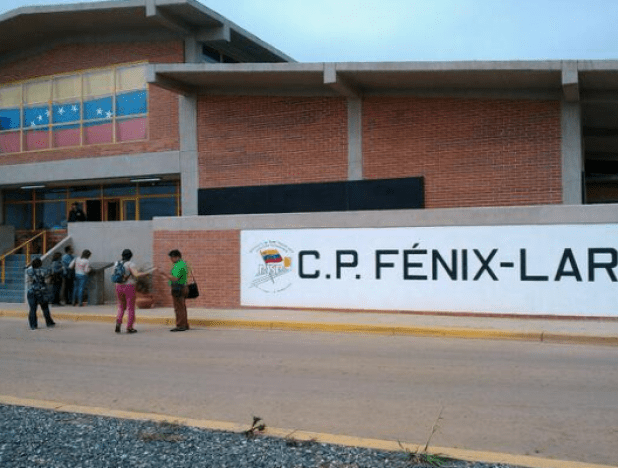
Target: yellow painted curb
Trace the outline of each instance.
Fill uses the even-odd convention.
[[[562,344],[582,344],[618,346],[618,337],[610,336],[577,335],[556,333],[536,332],[525,332],[489,329],[397,326],[319,322],[307,322],[256,320],[230,319],[210,319],[197,317],[190,320],[193,326],[202,327],[299,331],[312,331],[340,333],[375,334],[393,335],[479,339],[532,341]],[[55,312],[53,317],[60,320],[94,322],[104,322],[111,323],[115,321],[115,315],[103,314],[85,314],[66,312]],[[173,317],[154,317],[140,316],[139,323],[171,326],[176,322]],[[27,318],[27,311],[0,310],[0,317]]]
[[[204,320],[203,325],[221,327],[277,329],[287,330],[310,331],[340,332],[396,335],[408,335],[442,337],[477,338],[497,339],[526,340],[540,341],[541,332],[516,332],[497,330],[435,327],[415,327],[360,324],[337,323],[323,322],[319,323],[307,322],[277,321],[224,320]],[[191,322],[199,323],[200,319]]]
[[[612,336],[597,336],[579,335],[556,333],[543,333],[541,336],[541,342],[558,343],[566,344],[564,343],[579,344],[597,344],[614,346],[618,346],[618,337]]]
[[[38,408],[64,412],[79,413],[107,417],[135,420],[145,420],[159,422],[166,422],[186,426],[212,430],[233,432],[237,433],[247,431],[251,426],[228,422],[183,418],[153,413],[146,413],[108,409],[99,407],[81,406],[43,400],[25,399],[0,394],[0,404]],[[464,461],[505,464],[531,468],[615,468],[608,465],[604,465],[548,459],[528,456],[440,447],[430,447],[426,452],[433,454]],[[422,445],[393,441],[328,434],[267,427],[263,434],[269,436],[299,441],[307,441],[388,451],[401,451],[416,452],[422,449]]]

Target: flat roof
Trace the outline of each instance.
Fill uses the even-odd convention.
[[[577,101],[618,94],[618,61],[463,61],[459,62],[387,62],[353,63],[203,64],[158,64],[152,66],[149,81],[165,87],[165,83],[177,85],[178,90],[197,91],[204,93],[242,93],[301,92],[331,95],[338,95],[421,92],[460,93],[471,92],[518,93],[531,96],[542,95],[559,99],[566,93],[568,100]]]

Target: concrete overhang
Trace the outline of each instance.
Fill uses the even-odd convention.
[[[354,63],[200,64],[159,64],[150,66],[149,82],[187,93],[218,94],[311,94],[352,96],[382,94],[442,94],[506,96],[536,99],[564,100],[568,102],[579,102],[614,101],[618,99],[618,61],[511,61],[507,62],[388,62]]]
[[[0,189],[15,189],[25,184],[30,185],[42,184],[48,187],[82,184],[89,185],[96,183],[124,183],[134,178],[159,177],[165,180],[177,180],[181,173],[180,155],[178,151],[169,151],[165,152],[145,153],[138,155],[121,155],[108,157],[105,164],[101,164],[96,157],[10,165],[4,166],[0,174]]]
[[[281,89],[294,94],[310,90],[324,89],[324,64],[310,64],[288,63],[286,64],[177,64],[153,65],[149,66],[148,82],[183,93],[226,92],[245,94],[262,93],[270,93],[274,89]]]
[[[618,101],[618,60],[605,60],[603,61],[579,61],[578,64],[580,87],[582,88],[582,100],[590,102],[599,101]]]
[[[118,37],[143,37],[148,39],[174,37],[181,38],[194,37],[200,42],[215,44],[218,50],[239,61],[262,62],[289,62],[294,60],[210,9],[193,0],[125,0],[42,6],[22,7],[0,15],[0,62],[18,58],[21,54],[58,43],[94,41]]]
[[[155,65],[151,67],[149,82],[184,92],[197,92],[207,94],[301,94],[342,95],[350,97],[377,94],[426,93],[482,93],[500,95],[517,95],[561,99],[563,72],[562,61],[550,62],[408,62],[386,63],[329,63],[237,64],[197,64]]]

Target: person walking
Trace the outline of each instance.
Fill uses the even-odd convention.
[[[54,327],[55,323],[52,319],[48,304],[49,298],[49,293],[46,280],[50,274],[49,270],[42,267],[42,262],[40,258],[35,258],[32,262],[30,267],[26,269],[27,285],[27,299],[29,306],[29,313],[28,317],[30,328],[33,330],[37,329],[38,324],[37,315],[37,308],[40,304],[46,323],[47,327]]]
[[[133,327],[135,320],[136,286],[136,282],[137,278],[150,274],[153,270],[140,272],[135,264],[131,260],[133,256],[131,249],[124,249],[121,255],[121,260],[115,263],[111,281],[114,281],[117,300],[117,313],[115,330],[116,334],[121,332],[121,327],[125,312],[128,312],[127,326],[126,331],[131,334],[138,332]]]
[[[64,301],[65,305],[68,305],[72,303],[73,293],[74,280],[74,276],[75,270],[69,267],[75,257],[72,246],[66,246],[64,250],[65,254],[63,255],[61,260],[63,271],[63,282],[62,286],[61,297]]]
[[[176,318],[176,327],[169,331],[178,332],[189,330],[189,326],[187,314],[186,302],[187,290],[188,268],[186,262],[182,259],[182,255],[179,250],[175,249],[168,254],[173,265],[169,274],[161,270],[162,275],[169,280],[174,310]]]
[[[80,258],[75,258],[71,263],[69,267],[75,269],[75,277],[72,301],[74,306],[78,305],[83,307],[83,299],[84,293],[87,289],[88,276],[91,270],[89,259],[91,255],[91,253],[87,248],[81,254]]]

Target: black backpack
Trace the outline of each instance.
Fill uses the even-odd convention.
[[[112,283],[116,283],[121,284],[125,282],[128,276],[129,275],[126,275],[124,266],[124,262],[120,261],[116,262],[114,270],[111,276]]]
[[[37,269],[31,267],[32,285],[32,290],[36,297],[42,297],[46,295],[47,291],[47,286],[45,278],[47,272],[41,268],[35,268]]]

